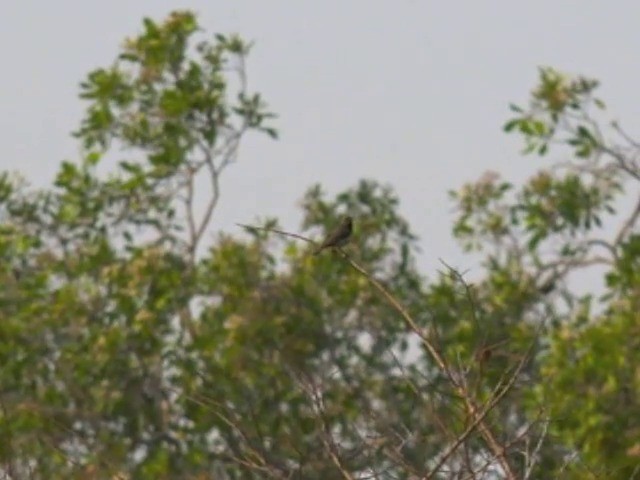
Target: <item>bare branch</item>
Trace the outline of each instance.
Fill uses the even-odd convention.
[[[297,239],[302,240],[313,245],[317,245],[317,242],[310,239],[301,235],[273,228],[259,227],[245,224],[237,223],[235,224],[248,230],[260,231],[264,231],[271,232]]]
[[[625,222],[615,237],[614,243],[617,247],[632,230],[638,220],[640,216],[640,198],[639,198],[633,211],[631,215]]]
[[[534,468],[536,464],[536,458],[540,451],[544,440],[545,440],[550,422],[549,419],[544,419],[543,424],[542,431],[534,448],[531,453],[525,452],[525,472],[522,480],[527,480],[531,477]]]

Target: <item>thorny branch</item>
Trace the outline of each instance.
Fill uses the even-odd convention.
[[[498,392],[494,394],[493,398],[484,409],[478,406],[464,383],[458,380],[445,360],[431,340],[431,331],[420,327],[407,310],[379,281],[372,276],[342,250],[338,248],[344,259],[373,285],[402,317],[409,330],[416,334],[424,347],[440,370],[463,401],[468,414],[472,418],[471,429],[463,439],[474,429],[478,429],[485,442],[499,463],[507,479],[513,480],[517,478],[513,469],[506,456],[505,449],[497,440],[493,433],[484,420],[487,415],[511,388],[529,356],[525,355],[510,380]],[[300,239],[309,243],[316,243],[301,235],[269,228],[237,224],[249,230],[258,230],[269,231],[294,238]]]

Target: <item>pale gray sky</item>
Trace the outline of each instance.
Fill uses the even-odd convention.
[[[226,172],[223,182],[223,196],[213,228],[232,231],[234,222],[249,222],[259,215],[277,215],[285,226],[295,230],[300,217],[296,204],[307,187],[319,180],[331,193],[346,188],[365,176],[393,184],[401,198],[403,211],[421,238],[426,273],[438,266],[438,256],[464,267],[466,263],[450,238],[451,208],[446,192],[492,168],[513,179],[525,178],[541,161],[519,156],[520,142],[501,132],[509,101],[524,102],[537,77],[537,65],[549,65],[571,73],[585,74],[602,80],[601,96],[631,132],[640,133],[638,87],[640,80],[638,59],[640,2],[629,0],[616,2],[539,0],[532,2],[517,1],[333,0],[313,1],[279,0],[176,1],[162,0],[56,1],[8,0],[0,4],[0,53],[3,73],[0,77],[0,169],[19,169],[37,186],[50,181],[61,159],[78,157],[76,142],[68,135],[78,124],[83,106],[77,98],[78,84],[90,69],[111,64],[123,38],[139,32],[143,15],[161,19],[172,9],[190,8],[199,13],[202,25],[212,32],[236,32],[257,43],[248,63],[250,86],[261,92],[279,116],[280,141],[274,142],[255,136],[244,144],[239,162]]]

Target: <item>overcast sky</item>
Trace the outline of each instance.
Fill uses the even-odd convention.
[[[640,133],[638,88],[640,77],[638,58],[640,1],[524,1],[326,0],[321,1],[279,0],[176,1],[160,0],[58,1],[7,0],[0,3],[0,106],[0,169],[20,169],[36,186],[49,183],[61,160],[78,158],[78,146],[68,133],[77,127],[84,106],[77,98],[78,84],[90,69],[111,64],[123,39],[140,31],[142,17],[164,18],[172,9],[195,9],[204,27],[211,32],[236,33],[257,43],[248,63],[250,86],[261,92],[280,117],[277,123],[282,138],[276,142],[255,136],[242,146],[240,161],[225,173],[223,195],[213,228],[234,231],[234,222],[249,222],[259,216],[278,216],[285,227],[296,229],[301,216],[297,203],[308,186],[317,181],[333,194],[365,177],[393,184],[401,199],[403,212],[420,236],[426,273],[437,267],[439,257],[465,268],[470,265],[450,239],[452,212],[446,192],[492,168],[512,179],[522,179],[542,164],[539,159],[521,157],[519,140],[501,133],[509,102],[523,103],[537,79],[537,66],[544,65],[601,79],[601,96],[630,132]]]

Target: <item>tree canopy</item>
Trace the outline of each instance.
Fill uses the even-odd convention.
[[[503,130],[524,140],[524,156],[557,158],[520,185],[492,172],[449,193],[455,209],[451,233],[465,250],[483,258],[480,276],[472,279],[443,259],[441,270],[428,276],[416,266],[420,242],[398,210],[400,200],[392,187],[369,178],[332,197],[316,184],[303,194],[300,232],[285,232],[274,218],[211,238],[225,170],[237,160],[239,144],[248,133],[277,137],[277,118],[260,94],[248,90],[245,63],[252,46],[237,35],[206,34],[191,11],[175,11],[162,21],[144,19],[142,32],[126,41],[113,65],[90,72],[80,87],[86,111],[75,134],[83,152],[80,159],[62,162],[53,186],[37,191],[15,172],[0,174],[0,422],[0,477],[14,479],[463,479],[633,478],[640,473],[640,203],[638,193],[640,144],[615,122],[606,122],[606,104],[597,97],[598,81],[544,67],[526,106],[513,105]],[[356,220],[349,246],[312,257],[313,241],[347,214]],[[577,291],[574,279],[587,273],[603,282],[586,293]]]

